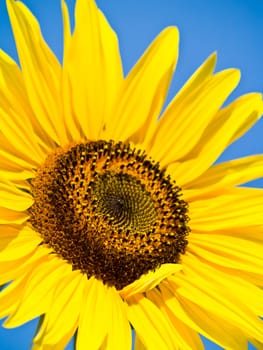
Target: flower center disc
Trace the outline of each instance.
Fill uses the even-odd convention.
[[[118,290],[131,283],[147,272],[155,269],[164,263],[177,263],[187,244],[186,236],[189,231],[186,202],[181,199],[180,188],[176,186],[159,166],[148,158],[144,152],[131,148],[129,144],[98,141],[78,144],[68,149],[59,148],[47,158],[44,164],[40,167],[32,184],[32,191],[34,198],[34,203],[29,210],[31,223],[34,229],[39,232],[43,240],[56,254],[70,263],[74,269],[79,269],[89,277],[94,276],[110,286],[115,286]]]

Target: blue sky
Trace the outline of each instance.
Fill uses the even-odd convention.
[[[116,0],[98,0],[97,3],[103,11],[118,34],[125,73],[127,73],[152,40],[163,28],[173,25],[178,26],[181,34],[180,55],[178,65],[168,98],[170,99],[199,65],[215,50],[218,54],[218,70],[230,67],[236,67],[241,69],[242,76],[241,83],[231,96],[229,101],[242,94],[253,91],[263,92],[263,0],[217,0],[213,1],[205,0],[128,0],[124,1]],[[60,60],[62,52],[62,32],[60,6],[60,0],[23,0],[39,19],[45,38]],[[263,153],[263,122],[260,121],[241,139],[232,145],[225,151],[219,160],[225,160],[256,153]],[[0,349],[5,350],[27,350],[37,321],[33,321],[19,329],[11,330],[0,329]],[[0,0],[0,47],[16,59],[17,57],[11,30],[6,11],[5,0]],[[206,349],[220,349],[211,343],[206,343]],[[263,187],[263,180],[253,181],[253,185]],[[67,1],[72,14],[74,5],[74,0]],[[68,350],[73,348],[69,345]]]

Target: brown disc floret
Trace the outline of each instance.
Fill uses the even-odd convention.
[[[125,143],[109,141],[92,142],[80,143],[66,149],[59,148],[50,155],[39,169],[32,185],[34,203],[29,210],[32,227],[41,235],[44,244],[48,245],[56,254],[71,264],[73,268],[80,270],[89,277],[94,276],[108,285],[120,289],[134,281],[147,272],[155,269],[164,263],[178,263],[180,255],[184,253],[187,243],[186,236],[189,231],[188,225],[187,204],[181,197],[181,190],[171,179],[159,165],[147,157],[146,153],[136,149]]]

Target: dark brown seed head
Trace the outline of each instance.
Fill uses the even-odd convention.
[[[31,226],[40,233],[44,244],[48,245],[59,256],[71,264],[73,268],[80,270],[89,277],[94,276],[108,285],[120,289],[134,281],[147,272],[155,269],[164,263],[177,263],[184,252],[187,244],[186,236],[189,232],[186,201],[182,200],[180,188],[165,174],[165,170],[160,169],[159,164],[150,160],[144,152],[131,148],[129,144],[101,141],[78,144],[67,149],[58,149],[47,158],[44,164],[40,167],[32,184],[32,191],[34,199],[34,205],[29,209]]]

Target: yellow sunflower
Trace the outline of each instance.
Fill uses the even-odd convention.
[[[0,196],[0,282],[4,287],[0,295],[0,318],[6,317],[4,327],[16,327],[41,315],[42,322],[33,341],[33,350],[63,350],[75,333],[77,350],[131,350],[133,328],[135,333],[135,349],[203,350],[200,334],[227,349],[246,349],[248,341],[263,350],[263,324],[260,318],[263,314],[263,255],[263,190],[238,186],[263,175],[263,155],[257,155],[213,165],[220,154],[258,120],[263,110],[261,95],[256,93],[248,94],[223,107],[225,101],[239,81],[239,71],[230,69],[214,74],[216,56],[211,55],[182,88],[159,118],[178,56],[178,30],[173,27],[165,29],[153,42],[128,75],[124,79],[116,36],[93,0],[77,0],[75,14],[75,29],[71,35],[67,6],[62,2],[64,30],[64,53],[62,66],[43,40],[37,20],[20,1],[6,0],[18,52],[20,67],[4,53],[0,52],[0,137],[1,141]]]

